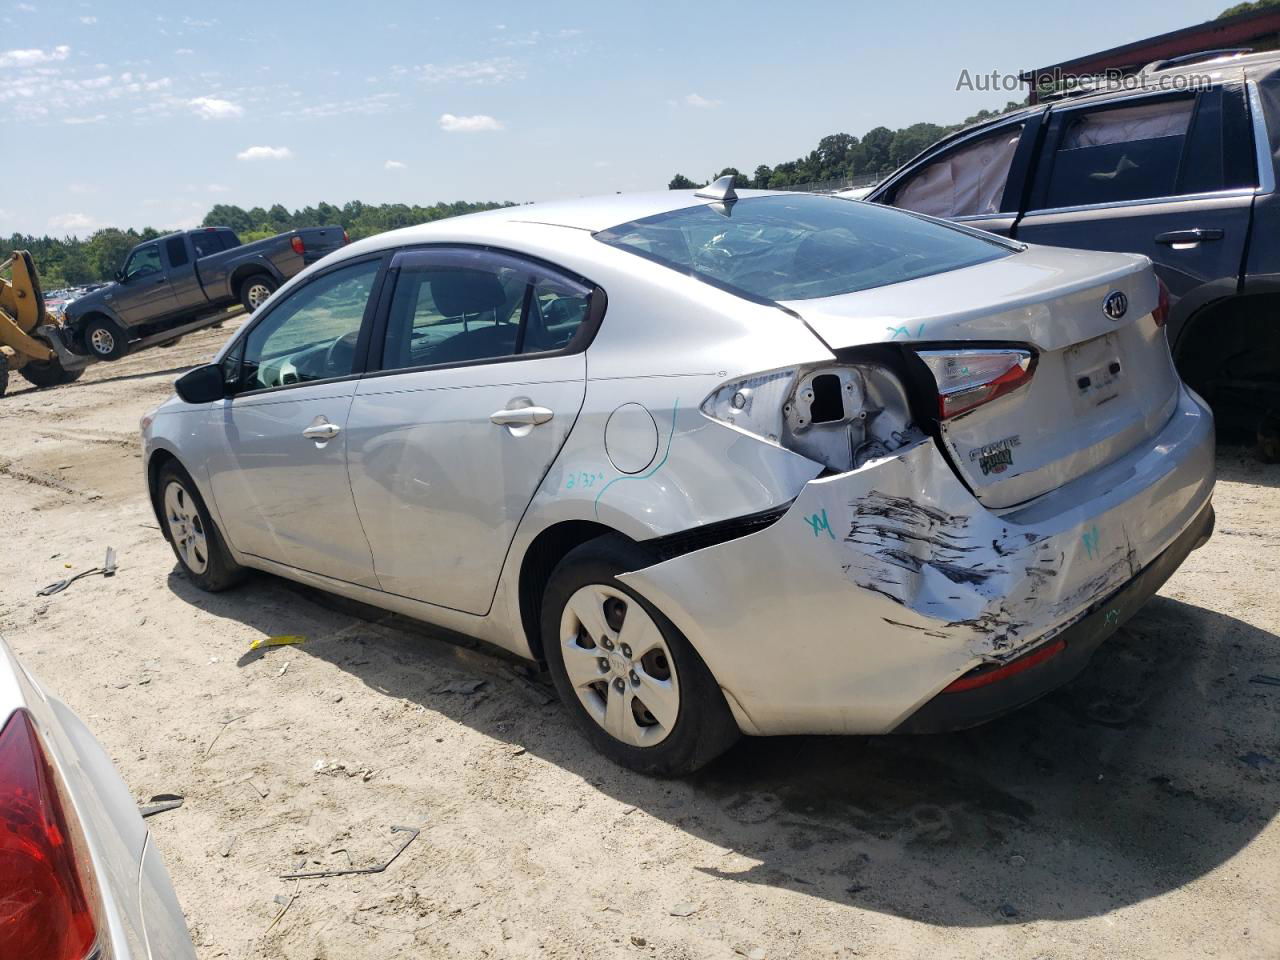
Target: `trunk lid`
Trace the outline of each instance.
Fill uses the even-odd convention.
[[[1173,413],[1178,385],[1164,330],[1150,316],[1158,301],[1157,281],[1146,257],[1045,247],[1031,247],[1002,259],[941,274],[836,297],[786,303],[834,350],[865,344],[890,342],[929,350],[995,345],[1031,347],[1036,360],[1030,381],[1012,392],[940,423],[942,440],[956,469],[983,503],[992,508],[1013,506],[1039,496],[1120,457],[1157,432]],[[1117,291],[1127,299],[1127,309],[1114,320],[1104,309],[1104,300]]]

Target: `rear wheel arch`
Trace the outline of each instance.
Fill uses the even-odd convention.
[[[269,279],[277,287],[282,283],[282,279],[267,264],[256,261],[250,261],[239,266],[234,269],[229,279],[232,295],[238,299],[242,296],[244,284],[253,277],[263,276]]]
[[[603,524],[582,520],[559,522],[543,530],[533,539],[522,558],[518,580],[519,605],[521,624],[530,648],[535,658],[541,662],[544,658],[541,632],[541,612],[544,590],[553,570],[566,555],[578,546],[597,538],[610,535],[622,536],[618,531]]]

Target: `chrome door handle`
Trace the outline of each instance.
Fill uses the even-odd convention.
[[[548,422],[553,418],[553,411],[545,407],[533,406],[499,410],[490,415],[491,422],[498,425],[536,425]]]
[[[1216,228],[1192,228],[1192,229],[1172,231],[1160,234],[1154,237],[1155,242],[1168,245],[1195,244],[1205,241],[1219,240],[1223,238],[1224,230]]]
[[[320,442],[329,440],[337,436],[341,429],[339,425],[325,422],[312,425],[304,429],[302,433],[303,437]]]

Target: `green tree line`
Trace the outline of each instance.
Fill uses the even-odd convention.
[[[295,228],[341,225],[353,241],[389,230],[510,204],[460,201],[423,206],[400,204],[366,204],[356,200],[341,206],[325,203],[290,211],[278,203],[267,209],[256,207],[246,210],[234,205],[216,204],[201,222],[205,226],[228,226],[246,243]],[[169,232],[148,227],[139,229],[102,228],[86,238],[42,236],[16,233],[0,240],[0,257],[14,250],[30,250],[46,291],[66,286],[111,280],[131,247]]]
[[[750,175],[734,167],[725,167],[709,180],[732,174],[735,178],[735,185],[743,188],[774,189],[829,180],[870,176],[879,177],[891,172],[945,135],[961,128],[1022,107],[1026,103],[1010,101],[1002,110],[982,110],[960,123],[944,126],[931,123],[917,123],[895,130],[880,126],[866,132],[861,138],[845,133],[837,133],[823,137],[807,155],[772,166],[760,163]],[[687,189],[703,185],[678,172],[668,184],[669,189]]]

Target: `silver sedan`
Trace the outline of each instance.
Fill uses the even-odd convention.
[[[708,189],[512,207],[384,234],[344,247],[279,289],[211,363],[180,378],[176,395],[144,419],[146,481],[163,530],[187,575],[206,590],[226,589],[253,567],[475,636],[546,664],[570,713],[603,753],[632,768],[665,775],[692,771],[745,734],[925,732],[973,725],[1034,699],[1080,672],[1096,647],[1143,603],[1212,529],[1213,429],[1209,410],[1175,376],[1163,327],[1168,300],[1145,257],[1027,246],[902,211],[831,197],[735,190],[723,180]]]

